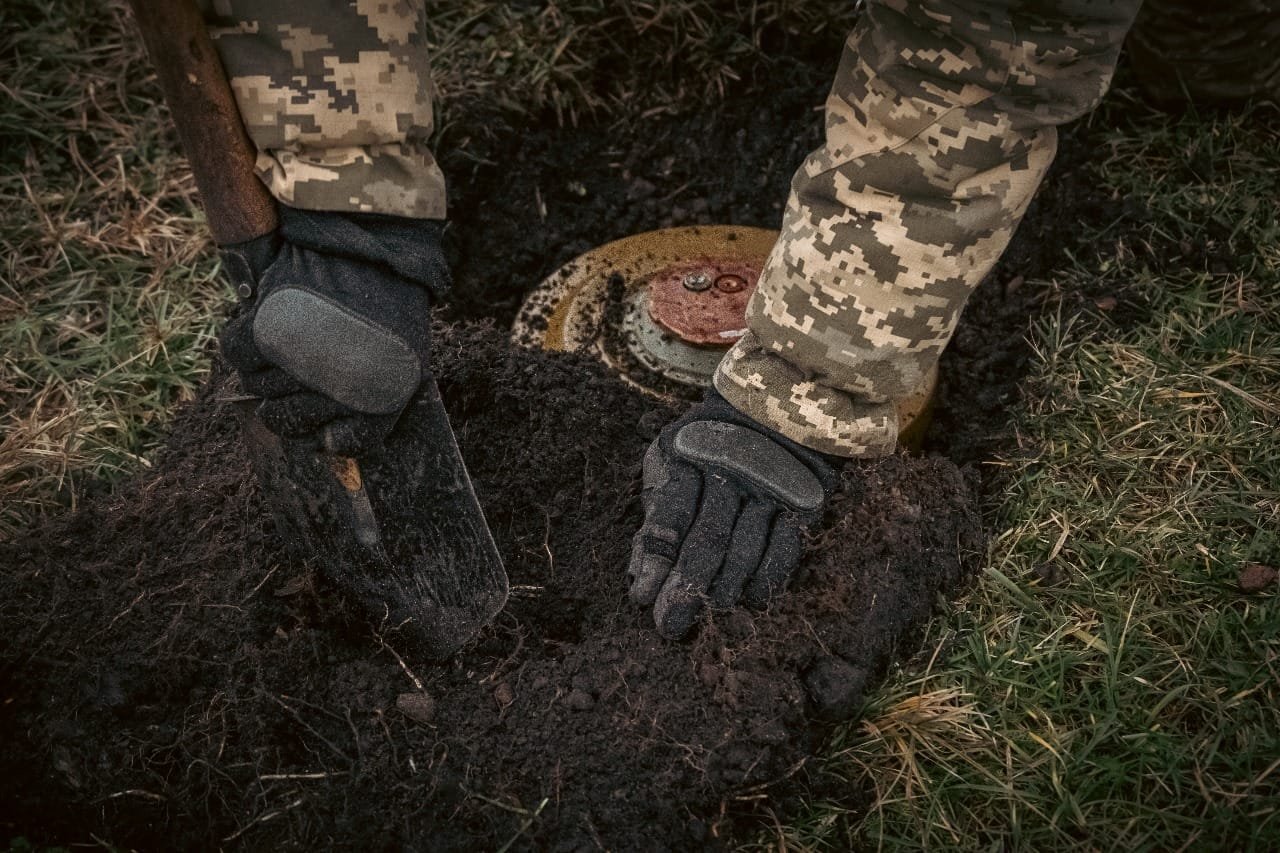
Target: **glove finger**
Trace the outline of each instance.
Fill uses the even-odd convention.
[[[764,607],[777,593],[781,592],[799,562],[803,550],[802,525],[794,515],[782,512],[774,521],[768,544],[758,569],[747,585],[742,598],[743,602],[753,607]]]
[[[396,416],[354,416],[335,419],[322,428],[322,436],[324,447],[328,452],[348,456],[354,456],[368,451],[382,444],[391,431],[397,419]]]
[[[755,499],[749,501],[738,516],[722,569],[711,587],[710,598],[714,607],[724,609],[733,607],[739,600],[748,581],[757,571],[770,539],[770,532],[777,509],[775,504],[770,501]]]
[[[645,495],[645,522],[633,538],[632,553],[628,569],[630,588],[629,596],[634,603],[647,607],[653,604],[679,553],[680,545],[696,513],[702,489],[702,477],[691,465],[668,465],[669,479]]]
[[[671,477],[671,471],[673,463],[669,462],[666,455],[656,441],[651,443],[645,454],[642,464],[642,485],[646,494],[666,483]]]
[[[224,358],[239,372],[246,373],[265,369],[272,366],[261,353],[253,339],[252,329],[254,312],[247,310],[229,320],[219,338],[219,345]]]
[[[239,373],[242,392],[258,397],[269,399],[284,397],[306,390],[295,378],[279,368],[270,367],[264,370]]]
[[[350,415],[350,410],[338,403],[315,392],[305,391],[283,397],[265,400],[257,407],[257,415],[267,428],[279,435],[293,438],[316,434],[321,427],[338,418]]]
[[[670,639],[679,639],[691,628],[703,605],[708,588],[722,567],[742,501],[741,493],[719,474],[709,473],[705,476],[701,506],[695,521],[682,542],[678,560],[655,600],[654,615],[659,632]]]

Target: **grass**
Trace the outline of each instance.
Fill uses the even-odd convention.
[[[1172,117],[1146,110],[1121,94],[1094,120],[1111,127],[1099,176],[1116,197],[1138,199],[1151,211],[1148,221],[1126,234],[1100,229],[1081,235],[1082,251],[1040,288],[1112,293],[1140,319],[1119,325],[1104,311],[1073,315],[1053,311],[1034,331],[1035,361],[1018,417],[1022,447],[1003,460],[1010,486],[993,514],[994,537],[981,583],[950,615],[936,623],[924,656],[901,670],[872,702],[865,722],[844,733],[830,762],[833,770],[878,792],[873,811],[849,825],[830,812],[790,830],[797,845],[839,849],[855,841],[877,849],[981,849],[1268,850],[1280,847],[1280,598],[1276,589],[1251,597],[1237,589],[1238,573],[1250,562],[1280,565],[1280,209],[1280,123],[1273,109],[1234,115]],[[1177,256],[1195,244],[1207,260],[1188,264]]]
[[[142,466],[160,443],[173,406],[191,396],[208,371],[210,345],[232,296],[219,280],[189,168],[180,154],[140,44],[130,29],[123,0],[9,0],[0,26],[0,352],[0,539],[78,501],[87,488],[105,488]],[[686,108],[767,66],[759,47],[844,32],[853,11],[845,0],[810,2],[604,2],[600,0],[536,4],[500,4],[468,0],[434,11],[427,21],[437,84],[445,110],[441,144],[465,145],[448,118],[470,110],[495,111],[512,120],[550,110],[568,121],[614,109],[621,103],[658,110]]]
[[[190,172],[177,150],[140,48],[124,27],[122,5],[73,0],[60,4],[20,1],[6,4],[0,31],[0,251],[5,259],[0,274],[0,435],[0,536],[8,536],[63,505],[74,505],[90,484],[106,485],[137,470],[159,442],[173,405],[192,396],[208,367],[208,347],[229,291],[217,279]]]
[[[1032,332],[1036,355],[1016,417],[1021,443],[998,461],[1009,485],[987,515],[993,539],[983,576],[970,594],[933,623],[922,655],[898,669],[867,707],[864,721],[841,732],[827,761],[830,770],[878,793],[866,815],[815,800],[761,844],[792,849],[1275,849],[1280,838],[1280,595],[1241,595],[1235,578],[1247,562],[1280,563],[1280,212],[1280,119],[1268,107],[1231,115],[1163,115],[1119,91],[1092,121],[1108,129],[1097,180],[1150,213],[1142,222],[1079,224],[1068,260],[1035,286],[1053,303],[1058,294],[1098,294],[1098,311],[1051,310]],[[230,295],[218,279],[189,172],[176,150],[143,59],[115,0],[10,0],[0,21],[0,331],[0,538],[138,470],[160,441],[173,405],[191,395],[206,373],[211,340]],[[501,4],[464,0],[431,19],[448,136],[463,104],[482,104],[517,117],[547,110],[567,121],[628,109],[677,110],[762,75],[761,50],[845,29],[850,3],[660,2]]]
[[[812,47],[814,40],[841,42],[851,26],[857,5],[846,0],[588,0],[555,0],[543,3],[495,3],[484,0],[462,0],[431,11],[427,19],[428,37],[435,50],[433,69],[436,86],[446,102],[476,104],[521,118],[550,111],[561,121],[576,122],[585,115],[613,114],[624,108],[629,112],[669,112],[718,98],[740,81],[763,77],[769,66],[768,55]]]

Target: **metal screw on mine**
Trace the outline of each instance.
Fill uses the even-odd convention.
[[[743,291],[747,286],[747,281],[742,276],[733,274],[725,274],[718,277],[715,282],[715,286],[718,291],[725,293],[737,293]]]
[[[694,292],[701,292],[710,288],[712,284],[710,276],[703,272],[695,272],[685,276],[682,281],[683,286],[688,290]]]

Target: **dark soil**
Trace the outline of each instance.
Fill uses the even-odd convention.
[[[519,834],[521,847],[634,849],[695,848],[723,840],[762,807],[747,795],[765,789],[775,810],[804,785],[823,784],[802,769],[823,735],[814,702],[847,714],[931,612],[935,599],[960,585],[982,544],[978,519],[964,479],[950,462],[902,457],[851,467],[795,591],[768,613],[732,613],[707,621],[691,644],[667,643],[652,630],[650,616],[627,605],[622,575],[637,514],[638,461],[654,431],[673,414],[578,358],[511,350],[494,327],[441,327],[441,384],[515,588],[509,607],[476,644],[445,667],[403,659],[302,563],[282,552],[243,458],[237,424],[216,383],[181,415],[154,471],[117,493],[1,549],[0,628],[5,636],[0,800],[7,829],[66,842],[97,836],[148,849],[221,846],[494,848]]]
[[[652,117],[602,131],[533,125],[514,135],[470,139],[467,151],[441,152],[451,179],[451,229],[447,237],[456,285],[448,316],[511,323],[527,292],[575,256],[606,242],[643,231],[676,225],[731,224],[778,228],[793,171],[823,139],[821,110],[839,54],[839,45],[831,44],[805,58],[780,57],[767,87],[691,115]],[[1071,224],[1084,221],[1110,223],[1117,238],[1142,227],[1146,212],[1136,199],[1112,199],[1100,191],[1090,169],[1100,128],[1084,123],[1062,129],[1056,161],[1004,257],[971,298],[950,347],[943,356],[935,417],[925,447],[962,465],[981,462],[1015,443],[1010,417],[1031,353],[1026,337],[1034,320],[1047,310],[1098,313],[1097,300],[1125,295],[1099,291],[1066,292],[1042,280],[1084,243]],[[1145,232],[1141,240],[1128,240],[1128,251],[1144,252],[1155,270],[1165,263],[1204,265],[1211,261],[1201,250],[1155,245]],[[1145,305],[1123,297],[1110,321],[1120,325],[1144,315]],[[1090,243],[1090,253],[1106,255],[1109,246]],[[999,489],[994,480],[985,480],[984,492]],[[1122,66],[1120,85],[1129,77]]]
[[[510,137],[484,142],[476,139],[467,151],[440,152],[451,181],[451,224],[449,233],[456,285],[450,310],[454,316],[493,319],[503,325],[512,322],[527,291],[565,262],[606,242],[643,231],[678,225],[730,223],[778,228],[794,168],[822,139],[822,120],[815,108],[823,103],[840,53],[835,46],[818,66],[782,59],[768,89],[689,115],[634,119],[614,127],[585,129],[533,124]]]
[[[454,192],[451,245],[458,287],[438,336],[441,387],[514,586],[510,605],[477,643],[443,667],[399,655],[306,564],[283,552],[244,460],[238,428],[216,381],[176,419],[169,446],[136,481],[11,543],[0,544],[0,832],[63,844],[100,838],[138,848],[274,848],[494,849],[515,838],[516,849],[692,849],[739,839],[800,796],[855,800],[860,792],[829,785],[809,762],[831,727],[822,717],[853,713],[893,659],[909,654],[937,599],[961,587],[982,549],[978,499],[956,462],[980,461],[1010,441],[1009,416],[1027,354],[1021,337],[1049,294],[1025,283],[1062,258],[1061,223],[1075,216],[1110,216],[1114,203],[1089,191],[1087,131],[1076,133],[1006,261],[975,296],[945,368],[932,455],[851,465],[791,593],[765,613],[734,612],[706,621],[690,643],[664,643],[626,599],[622,575],[638,513],[638,460],[672,410],[640,396],[584,359],[511,350],[504,331],[525,293],[564,261],[609,239],[665,225],[722,222],[776,227],[791,172],[821,137],[820,104],[837,58],[835,49],[818,65],[781,61],[771,88],[694,115],[643,119],[607,128],[529,127],[481,135],[466,154],[445,154]]]

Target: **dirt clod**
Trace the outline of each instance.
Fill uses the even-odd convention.
[[[811,667],[805,676],[804,682],[818,717],[837,720],[850,718],[857,709],[862,700],[869,676],[866,670],[837,657],[824,657]]]
[[[1058,560],[1051,560],[1037,564],[1033,571],[1033,575],[1042,587],[1054,587],[1059,586],[1067,582],[1069,578],[1068,570]]]
[[[399,694],[396,700],[396,708],[407,717],[416,722],[426,724],[431,722],[435,708],[435,703],[431,696],[420,692],[408,692]]]
[[[565,700],[565,704],[570,708],[576,711],[590,711],[595,705],[595,701],[587,691],[575,689],[569,693]]]
[[[1249,563],[1241,570],[1238,577],[1238,585],[1241,592],[1248,594],[1259,593],[1276,584],[1277,579],[1280,575],[1280,571],[1273,567],[1259,563]]]

